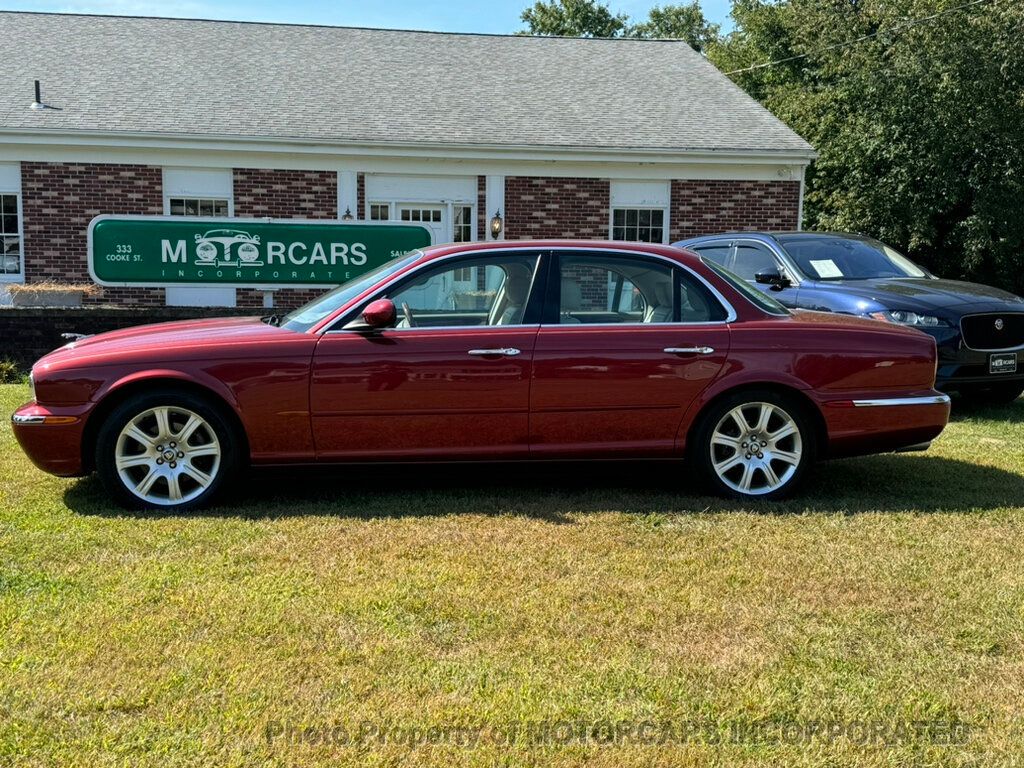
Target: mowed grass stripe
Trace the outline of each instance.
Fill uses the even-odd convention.
[[[21,765],[577,765],[773,765],[1011,764],[1024,759],[1020,702],[1024,689],[1022,523],[1024,519],[1024,404],[960,414],[927,454],[871,457],[822,465],[804,494],[784,504],[750,507],[692,493],[692,480],[676,465],[340,469],[256,474],[217,509],[189,515],[132,514],[109,506],[95,479],[59,480],[35,471],[14,443],[7,417],[28,391],[12,384],[0,390],[0,761]],[[544,721],[701,723],[707,730],[661,743],[531,743],[419,746],[369,739],[357,745],[266,738],[267,723],[330,727],[352,734],[366,722],[401,726],[484,725],[497,729]],[[862,722],[895,723],[957,719],[970,725],[967,743],[947,746],[910,734],[889,745],[852,743],[849,739],[727,738],[734,730],[767,723]],[[709,744],[711,732],[726,734],[725,743]]]

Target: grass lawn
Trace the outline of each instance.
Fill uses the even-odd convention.
[[[0,765],[604,765],[1011,765],[1024,760],[1024,399],[1007,408],[961,412],[927,454],[888,455],[821,465],[805,493],[787,504],[753,508],[689,493],[691,480],[673,464],[602,467],[330,470],[258,474],[220,508],[188,515],[130,514],[109,506],[95,478],[62,481],[33,469],[12,438],[8,413],[28,396],[26,386],[5,385],[0,397]]]

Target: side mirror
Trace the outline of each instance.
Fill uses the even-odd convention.
[[[767,270],[765,271],[756,273],[755,277],[755,281],[759,284],[769,285],[773,291],[780,291],[791,285],[791,281],[777,270]]]
[[[394,324],[397,315],[394,303],[389,298],[382,298],[373,301],[365,307],[360,318],[349,323],[346,328],[355,330],[378,329],[388,327]]]

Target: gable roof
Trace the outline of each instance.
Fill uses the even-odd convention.
[[[811,146],[742,91],[684,42],[527,37],[169,19],[0,12],[0,37],[4,42],[4,66],[0,68],[0,130],[66,131],[304,140],[342,143],[460,145],[686,152],[723,151],[812,155]],[[34,80],[41,80],[43,102],[58,109],[30,110]]]

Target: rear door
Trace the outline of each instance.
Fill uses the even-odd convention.
[[[548,279],[547,301],[534,352],[534,377],[531,395],[531,455],[568,457],[615,453],[638,455],[670,454],[686,407],[721,371],[729,349],[728,309],[698,277],[669,260],[632,252],[582,251],[556,252]]]

